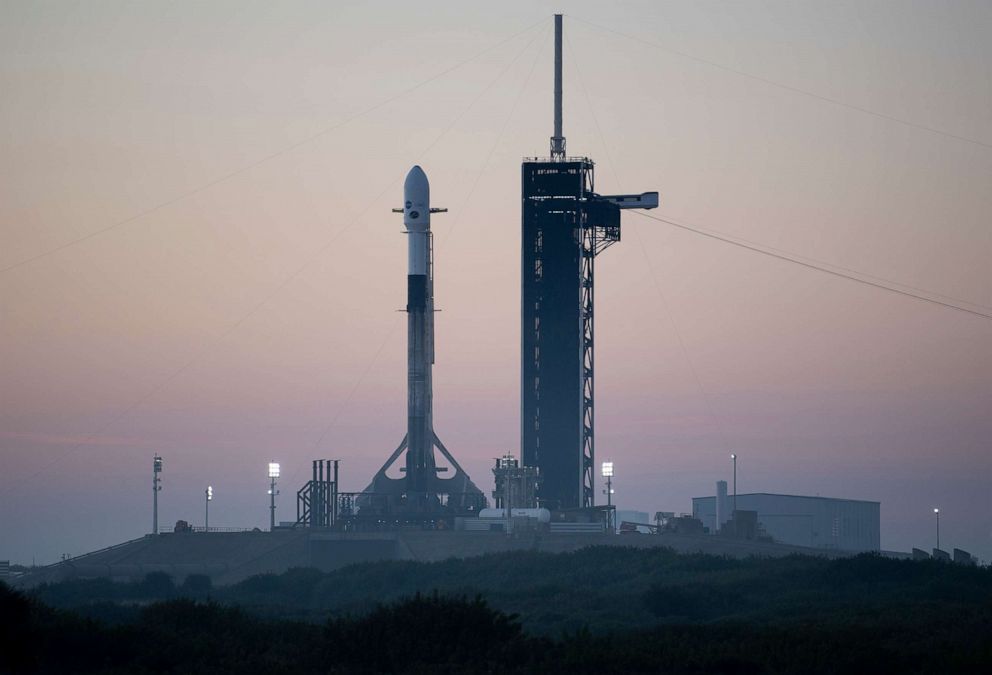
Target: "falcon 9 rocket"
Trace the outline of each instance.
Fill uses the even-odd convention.
[[[373,478],[359,502],[361,513],[407,520],[436,519],[438,515],[477,511],[486,506],[485,498],[437,437],[433,425],[432,367],[434,362],[434,319],[432,234],[430,228],[430,214],[448,210],[430,207],[430,184],[421,166],[414,166],[407,175],[404,184],[404,204],[402,209],[392,209],[403,214],[408,247],[407,300],[407,433],[400,445]],[[437,467],[434,454],[435,446],[447,460],[455,475],[441,479],[439,473],[448,471],[450,467]],[[400,471],[406,475],[398,478],[388,477],[387,472],[405,450],[405,461]]]

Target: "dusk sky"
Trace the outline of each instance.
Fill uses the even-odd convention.
[[[212,484],[211,526],[268,526],[266,462],[282,462],[278,519],[295,520],[295,496],[316,457],[341,459],[342,490],[360,491],[404,436],[406,421],[406,245],[400,216],[403,177],[414,163],[428,172],[434,205],[451,209],[431,220],[435,235],[437,360],[434,373],[435,431],[481,489],[492,492],[492,458],[519,448],[520,161],[547,153],[552,127],[552,13],[565,13],[564,128],[569,154],[593,157],[600,193],[660,191],[661,207],[650,213],[985,314],[992,314],[992,6],[987,2],[392,2],[0,2],[0,560],[46,563],[141,536],[151,530],[151,457],[164,456],[161,527],[181,519],[203,524],[203,489]],[[992,558],[992,320],[809,269],[632,214],[624,214],[622,241],[596,259],[596,460],[614,460],[616,501],[621,509],[685,512],[731,473],[730,452],[738,453],[738,490],[880,500],[883,550],[934,547],[933,507],[941,508],[941,545]]]

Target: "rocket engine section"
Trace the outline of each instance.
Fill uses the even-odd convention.
[[[400,445],[375,476],[359,500],[360,515],[372,514],[379,517],[394,517],[404,520],[432,519],[443,514],[476,513],[487,505],[485,497],[442,444],[433,428],[432,367],[435,360],[432,239],[430,219],[432,213],[446,212],[447,208],[431,208],[429,180],[420,166],[414,166],[404,180],[404,207],[392,211],[402,213],[408,242],[407,306],[408,322],[408,368],[407,434]],[[438,474],[449,469],[437,467],[434,452],[436,447],[448,461],[455,474],[443,480]],[[402,478],[390,478],[386,472],[406,452]]]

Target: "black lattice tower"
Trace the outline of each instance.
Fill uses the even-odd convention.
[[[594,161],[585,157],[566,157],[562,130],[561,15],[555,15],[555,85],[554,130],[549,158],[527,158],[522,165],[521,400],[521,450],[524,465],[538,468],[541,476],[539,494],[542,505],[555,509],[590,507],[594,505],[595,420],[594,409],[594,258],[606,248],[620,240],[620,210],[628,208],[652,208],[658,205],[658,193],[606,196],[595,193]]]

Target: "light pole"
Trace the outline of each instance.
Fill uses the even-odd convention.
[[[933,511],[935,515],[936,527],[936,547],[939,551],[940,547],[939,536],[939,508],[934,508]]]
[[[276,509],[275,498],[278,493],[276,487],[278,479],[280,475],[280,464],[275,462],[270,462],[268,466],[268,473],[270,480],[270,487],[269,491],[270,499],[270,531],[274,530],[276,521],[275,516]]]
[[[212,486],[208,486],[205,491],[205,527],[204,531],[209,533],[209,504],[213,497],[213,490]]]
[[[733,462],[733,510],[736,514],[737,508],[737,485],[736,481],[737,473],[737,456],[734,452],[730,456]],[[732,513],[732,517],[736,520],[736,515],[735,517]]]
[[[504,487],[503,504],[508,525],[513,511],[511,507],[512,501],[511,469],[513,456],[509,452],[504,455],[502,460]]]
[[[158,506],[158,492],[161,491],[161,479],[159,475],[162,471],[162,457],[155,453],[153,460],[153,534],[157,535],[159,531]]]
[[[607,496],[608,516],[608,525],[612,526],[612,529],[615,533],[615,524],[612,523],[612,499],[612,478],[614,475],[614,466],[612,461],[607,461],[602,463],[601,470],[601,475],[606,478],[607,486],[605,492]]]

